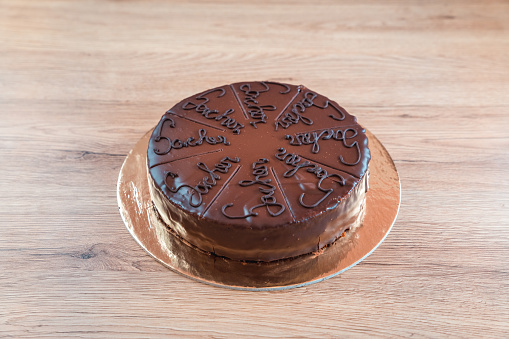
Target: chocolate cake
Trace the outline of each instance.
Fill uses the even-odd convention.
[[[368,189],[368,166],[370,154],[364,129],[337,103],[305,87],[268,81],[235,83],[211,89],[184,99],[164,114],[152,133],[148,148],[149,185],[155,208],[168,230],[198,249],[235,260],[258,261],[271,261],[289,258],[320,250],[362,223],[365,207],[365,195]]]

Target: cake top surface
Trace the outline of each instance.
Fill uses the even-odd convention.
[[[335,102],[305,87],[267,81],[235,83],[211,89],[182,100],[164,114],[152,134],[147,151],[149,172],[156,185],[176,208],[210,220],[249,227],[262,227],[283,225],[308,219],[336,206],[344,199],[366,173],[370,155],[364,129],[357,123],[355,118]]]

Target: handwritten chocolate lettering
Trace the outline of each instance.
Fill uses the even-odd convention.
[[[270,89],[267,84],[279,85],[285,88],[285,90],[278,93],[282,94],[286,94],[290,92],[290,88],[288,85],[270,82],[266,81],[259,82],[264,88],[261,90],[253,90],[250,83],[245,83],[240,86],[240,90],[244,93],[245,97],[243,101],[247,108],[247,112],[252,118],[258,120],[250,122],[251,125],[256,128],[258,123],[266,123],[267,116],[265,115],[265,111],[274,111],[278,108],[273,105],[260,105],[257,99],[260,95],[262,93],[268,92]]]
[[[181,107],[185,110],[193,110],[193,109],[207,119],[211,119],[220,122],[220,125],[224,126],[229,129],[233,131],[234,134],[240,134],[240,130],[245,126],[238,122],[233,118],[228,116],[234,112],[233,108],[228,109],[223,113],[221,113],[217,110],[211,110],[207,105],[210,99],[208,95],[214,92],[221,91],[221,92],[217,97],[221,97],[225,95],[225,90],[221,88],[216,88],[203,93],[196,97],[196,100],[200,100],[202,102],[197,103],[190,101],[185,102]]]
[[[269,111],[273,111],[277,109],[275,105],[259,105],[259,103],[256,99],[262,93],[269,91],[269,86],[263,82],[260,83],[265,87],[264,90],[256,91],[251,89],[251,84],[247,83],[240,86],[240,90],[245,93],[245,98],[243,101],[244,105],[246,105],[248,110],[247,111],[252,118],[258,120],[249,123],[257,129],[257,123],[266,123],[266,119],[265,110]]]
[[[296,146],[307,145],[312,145],[312,153],[319,153],[319,146],[318,142],[320,139],[327,140],[333,137],[333,131],[329,129],[319,132],[316,131],[310,132],[299,133],[294,136],[290,135],[285,135],[285,139],[290,140],[290,145]]]
[[[317,96],[317,94],[312,92],[306,92],[302,100],[292,105],[291,111],[285,113],[275,124],[275,128],[278,129],[278,125],[285,129],[289,127],[293,124],[297,124],[300,121],[307,125],[312,125],[314,121],[302,115],[305,111],[305,110],[313,105],[313,101]]]
[[[313,204],[308,204],[304,203],[304,199],[305,193],[302,193],[299,198],[299,202],[303,207],[310,208],[316,207],[322,202],[333,192],[333,188],[326,189],[322,185],[324,180],[335,177],[337,180],[330,179],[341,186],[345,186],[345,179],[341,175],[334,173],[330,174],[324,169],[317,165],[306,160],[301,162],[302,158],[298,155],[287,153],[286,149],[280,147],[275,155],[275,157],[279,160],[295,168],[286,171],[283,175],[286,179],[296,174],[299,169],[303,168],[307,168],[306,171],[315,175],[318,180],[317,185],[317,189],[320,191],[325,193],[325,195]]]
[[[167,137],[158,137],[154,138],[154,141],[157,142],[161,141],[162,139],[166,140],[167,144],[166,150],[162,151],[158,148],[154,148],[154,152],[158,155],[164,155],[169,153],[173,149],[180,149],[186,147],[193,147],[201,145],[205,142],[210,145],[214,145],[222,143],[225,145],[230,145],[230,143],[224,136],[220,135],[216,137],[211,137],[207,136],[207,131],[204,129],[199,129],[198,134],[198,138],[196,141],[194,136],[188,137],[185,141],[178,139],[171,139]]]
[[[296,124],[300,121],[307,125],[312,125],[314,121],[302,115],[307,109],[313,106],[321,109],[325,109],[331,107],[341,115],[338,117],[332,114],[328,116],[335,120],[341,121],[345,119],[345,115],[343,111],[338,107],[327,99],[323,105],[317,105],[314,101],[318,96],[316,93],[308,91],[300,101],[292,105],[291,111],[285,113],[275,124],[276,130],[277,130],[279,126],[286,129],[292,125],[292,124]]]
[[[203,201],[203,195],[208,193],[217,183],[222,177],[216,173],[221,173],[226,174],[233,164],[230,163],[237,163],[241,160],[237,157],[232,158],[228,157],[224,157],[220,162],[215,164],[211,170],[204,162],[198,162],[196,167],[208,174],[199,182],[194,186],[191,186],[187,184],[183,184],[175,188],[171,186],[173,185],[167,181],[170,179],[175,179],[179,175],[172,172],[166,172],[165,181],[166,186],[172,193],[176,193],[181,189],[186,187],[190,190],[189,199],[189,204],[194,207],[199,207]]]
[[[278,92],[281,94],[288,94],[291,90],[289,86],[285,84],[281,83],[274,82],[268,81],[263,81],[262,84],[267,85],[265,84],[270,84],[280,86],[286,88],[284,89],[286,90]]]
[[[169,128],[175,128],[175,121],[166,115],[164,115],[161,119],[159,130],[157,135],[154,139],[155,142],[159,142],[162,140],[166,140],[170,145],[172,141],[168,138],[161,135],[163,130],[164,125],[167,124],[171,127]],[[154,148],[154,152],[160,156],[160,151],[158,148]],[[162,154],[167,154],[165,153],[161,153]]]
[[[359,163],[361,156],[360,150],[357,140],[350,144],[346,140],[355,138],[357,135],[357,130],[350,128],[344,129],[327,129],[320,131],[304,132],[293,135],[286,135],[285,138],[290,141],[290,145],[296,146],[307,145],[312,145],[312,153],[318,153],[320,148],[318,141],[321,140],[327,140],[332,139],[337,141],[341,141],[346,148],[351,148],[355,147],[357,156],[355,162],[351,163],[345,161],[342,155],[338,156],[341,162],[346,165],[353,166]]]
[[[239,181],[239,186],[245,187],[255,185],[260,185],[259,190],[264,195],[260,198],[261,204],[250,207],[247,214],[236,216],[230,215],[226,213],[226,209],[233,206],[233,203],[228,203],[222,207],[222,212],[225,217],[232,219],[242,219],[259,215],[254,210],[261,207],[265,207],[269,215],[276,217],[284,212],[285,208],[284,204],[277,203],[276,198],[272,195],[275,193],[276,187],[270,184],[272,179],[261,179],[268,176],[268,170],[266,164],[269,160],[265,158],[261,158],[252,164],[254,180],[245,180]],[[273,208],[277,208],[274,212]]]

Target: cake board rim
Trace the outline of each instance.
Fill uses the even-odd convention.
[[[215,286],[239,290],[261,291],[289,289],[313,284],[336,276],[355,266],[371,254],[385,239],[392,228],[397,217],[401,201],[401,186],[398,173],[391,156],[380,141],[366,129],[371,155],[369,170],[369,189],[366,195],[366,212],[363,224],[332,244],[316,253],[311,253],[295,258],[266,263],[242,262],[206,254],[186,244],[178,237],[166,231],[166,227],[157,216],[154,210],[148,187],[147,150],[149,139],[153,129],[150,129],[134,146],[126,157],[120,170],[117,185],[117,200],[122,220],[134,240],[151,256],[166,267],[193,280]]]

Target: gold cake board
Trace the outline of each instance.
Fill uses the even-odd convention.
[[[371,156],[369,167],[370,173],[366,204],[366,212],[363,224],[320,252],[307,254],[296,258],[266,263],[242,262],[215,256],[201,251],[186,244],[179,238],[167,231],[165,226],[159,219],[154,211],[149,191],[147,172],[147,150],[151,130],[145,136],[141,138],[125,159],[118,178],[117,197],[121,216],[128,230],[141,247],[157,260],[174,271],[201,282],[222,287],[245,290],[273,290],[293,288],[318,282],[335,276],[356,265],[373,252],[387,236],[397,216],[400,203],[400,182],[396,168],[388,152],[374,135],[367,131]]]

